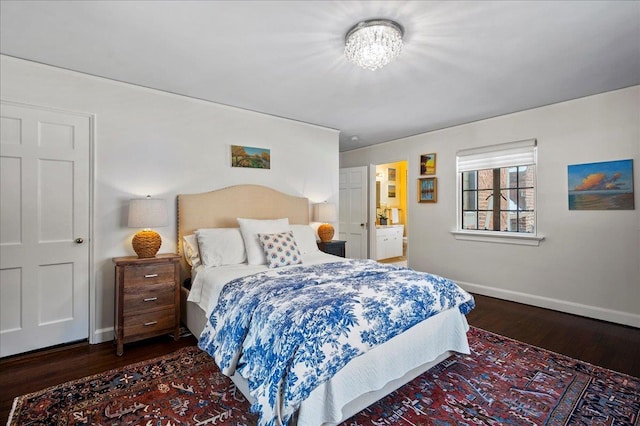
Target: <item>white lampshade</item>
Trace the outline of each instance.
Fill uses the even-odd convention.
[[[168,225],[168,213],[166,200],[162,199],[153,199],[147,196],[147,198],[130,200],[128,222],[128,227],[137,228],[143,228],[162,227]]]
[[[319,203],[313,205],[313,220],[317,222],[327,223],[328,222],[333,222],[337,221],[337,211],[335,203]]]

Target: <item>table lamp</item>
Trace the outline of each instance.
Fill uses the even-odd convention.
[[[334,228],[329,222],[333,222],[337,221],[337,214],[336,205],[333,203],[324,203],[313,204],[313,217],[315,222],[322,222],[317,231],[319,237],[322,242],[327,242],[331,241],[334,235]]]
[[[144,228],[135,235],[132,240],[132,246],[139,258],[151,258],[155,257],[161,245],[162,241],[160,235],[156,232],[149,228],[154,227],[162,227],[168,225],[168,216],[166,200],[160,199],[153,199],[149,196],[145,197],[147,198],[130,200],[128,222],[128,227],[135,228]]]

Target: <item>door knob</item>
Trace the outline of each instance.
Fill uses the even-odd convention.
[[[75,243],[80,244],[82,244],[84,242],[83,238],[76,238],[75,241]]]

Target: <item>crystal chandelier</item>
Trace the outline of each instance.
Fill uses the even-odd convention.
[[[361,67],[371,70],[375,70],[386,65],[400,54],[402,47],[403,28],[397,23],[393,21],[384,19],[373,19],[358,23],[347,32],[345,39],[345,55],[349,61]]]

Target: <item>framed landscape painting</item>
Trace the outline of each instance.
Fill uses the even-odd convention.
[[[389,184],[388,187],[388,198],[396,198],[396,185],[393,185]]]
[[[568,165],[568,198],[569,210],[634,210],[633,165],[633,159],[572,165]]]
[[[430,154],[425,154],[420,156],[420,175],[432,175],[436,174],[436,156],[435,152]]]
[[[437,200],[437,178],[434,177],[430,178],[418,178],[418,201],[421,203],[435,203]]]
[[[231,166],[234,167],[256,168],[265,169],[270,169],[270,149],[251,147],[245,146],[231,145]]]

